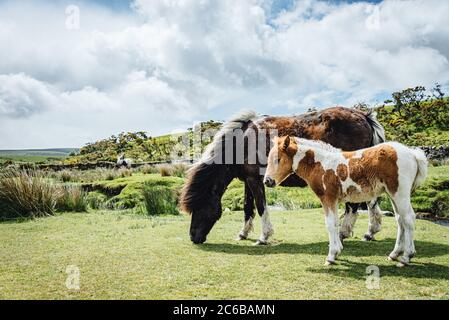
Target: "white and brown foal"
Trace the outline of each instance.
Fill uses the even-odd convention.
[[[307,182],[310,187],[319,198],[324,209],[330,244],[326,264],[333,264],[343,248],[339,235],[339,227],[338,204],[342,202],[350,202],[354,203],[375,201],[383,193],[387,193],[391,200],[395,211],[398,228],[396,244],[389,256],[390,260],[397,260],[399,256],[403,254],[399,259],[399,265],[403,266],[409,263],[415,252],[413,237],[414,230],[415,216],[410,199],[412,191],[423,183],[427,174],[427,160],[422,150],[409,148],[399,143],[393,142],[384,143],[373,147],[352,152],[345,152],[322,142],[290,137],[275,138],[274,146],[270,152],[264,182],[269,188],[281,184],[290,174],[294,173]]]

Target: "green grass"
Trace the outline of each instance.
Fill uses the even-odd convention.
[[[424,221],[417,221],[416,242],[417,255],[411,267],[397,268],[385,258],[393,248],[396,228],[394,218],[384,218],[384,228],[375,242],[362,242],[360,238],[366,230],[367,218],[362,215],[355,229],[355,238],[344,242],[345,248],[337,266],[329,267],[323,265],[327,252],[328,241],[321,210],[303,210],[299,212],[273,212],[272,219],[275,229],[273,245],[265,247],[252,247],[252,241],[237,242],[233,240],[242,226],[242,213],[225,214],[212,231],[206,244],[198,246],[192,244],[188,238],[189,218],[184,215],[149,217],[122,212],[98,211],[85,214],[70,213],[19,223],[0,223],[0,299],[189,299],[351,299],[449,299],[449,233],[447,228]],[[66,269],[68,265],[77,265],[81,274],[79,291],[68,290],[65,285],[67,276]],[[375,265],[380,268],[380,290],[366,288],[366,266]],[[250,235],[254,241],[260,230],[260,219],[256,220],[256,233]]]

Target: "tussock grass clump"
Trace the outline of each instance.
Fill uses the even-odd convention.
[[[152,165],[145,165],[139,169],[144,174],[154,174],[159,173],[159,169],[156,166]]]
[[[126,168],[122,168],[118,170],[118,174],[121,178],[130,177],[133,175],[133,170],[131,169]]]
[[[180,164],[174,164],[172,167],[172,175],[177,177],[184,178],[186,175],[186,173],[190,166],[186,164],[182,163],[178,163]]]
[[[54,185],[41,173],[35,171],[17,170],[9,170],[0,174],[0,218],[19,218],[17,217],[32,218],[53,215],[57,197]]]
[[[186,173],[189,168],[189,165],[183,163],[180,163],[176,164],[162,164],[158,166],[160,175],[163,177],[172,176],[183,178],[186,176]]]
[[[60,186],[57,193],[56,207],[57,211],[66,212],[72,211],[73,212],[86,212],[88,205],[86,193],[82,189],[81,187],[77,186],[69,185],[64,186]]]
[[[162,177],[166,177],[174,175],[173,174],[173,170],[172,166],[171,166],[167,164],[157,166],[159,167],[159,172]]]
[[[67,170],[64,170],[59,173],[59,177],[60,181],[65,183],[73,181],[77,181],[76,180],[73,173],[71,171]]]
[[[180,214],[177,206],[177,195],[170,189],[166,187],[149,185],[150,184],[146,184],[142,190],[146,212],[149,215],[174,214]]]
[[[111,181],[117,179],[119,176],[118,172],[114,170],[109,170],[105,171],[104,181],[105,180]]]

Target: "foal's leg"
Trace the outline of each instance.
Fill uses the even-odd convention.
[[[391,203],[392,203],[395,214],[395,216],[397,224],[397,236],[395,246],[392,252],[390,253],[388,258],[391,260],[397,260],[397,259],[404,251],[404,234],[405,232],[404,227],[404,223],[402,217],[399,213],[399,208],[395,201],[391,198]]]
[[[379,207],[378,203],[378,199],[377,199],[367,203],[369,216],[368,232],[364,235],[364,240],[369,241],[374,240],[374,235],[380,231],[381,230],[382,216],[382,212]]]
[[[413,209],[409,198],[403,198],[395,203],[397,203],[398,210],[402,224],[403,228],[403,256],[399,258],[400,266],[409,265],[411,258],[415,255],[414,236],[415,214]]]
[[[357,219],[358,215],[357,211],[359,206],[359,204],[355,203],[346,203],[345,206],[345,212],[339,235],[341,240],[351,237],[353,229]]]
[[[338,208],[338,204],[334,204],[330,207],[325,206],[325,221],[326,225],[329,235],[329,251],[328,255],[326,259],[326,265],[334,264],[337,257],[341,252],[343,248],[339,235],[339,225]]]
[[[247,182],[245,180],[245,188],[244,209],[244,213],[245,219],[243,228],[239,234],[238,239],[239,240],[243,240],[247,239],[248,235],[253,229],[253,220],[255,215],[254,208],[254,197],[249,186]]]
[[[259,239],[256,243],[256,245],[264,245],[268,244],[268,239],[274,232],[272,225],[269,218],[269,214],[267,209],[265,193],[265,188],[263,184],[263,181],[261,177],[251,177],[247,179],[250,188],[252,192],[255,199],[255,202],[258,213],[261,217],[262,223],[262,232]]]

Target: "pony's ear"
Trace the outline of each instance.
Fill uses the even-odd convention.
[[[290,141],[290,136],[288,136],[284,139],[283,148],[285,150],[287,150],[290,145],[291,139]]]

